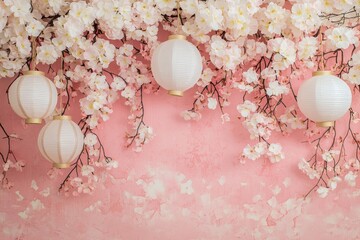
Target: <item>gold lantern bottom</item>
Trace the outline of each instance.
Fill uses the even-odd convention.
[[[53,167],[61,169],[65,169],[70,167],[72,165],[69,163],[53,163]]]
[[[25,121],[26,124],[40,124],[42,123],[42,119],[40,118],[26,118]]]
[[[335,123],[333,122],[335,121],[325,121],[323,122],[318,122],[317,121],[316,126],[321,127],[327,128],[328,127],[333,127]]]
[[[184,95],[183,91],[173,90],[169,90],[168,93],[169,95],[181,97]]]

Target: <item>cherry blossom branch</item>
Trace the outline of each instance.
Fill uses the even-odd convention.
[[[140,115],[136,116],[136,120],[138,121],[135,121],[137,126],[135,128],[135,133],[131,135],[128,135],[128,142],[127,147],[129,147],[133,144],[135,140],[139,138],[140,132],[141,127],[146,125],[144,122],[144,118],[145,112],[143,100],[143,89],[144,85],[143,83],[137,91],[139,93],[140,101],[140,105],[138,111],[140,111]],[[143,141],[142,143],[144,143]]]
[[[224,106],[223,104],[226,100],[222,95],[219,89],[220,87],[222,90],[226,83],[226,75],[225,77],[214,83],[215,82],[210,82],[207,86],[203,87],[193,102],[193,106],[192,107],[189,111],[193,112],[197,112],[199,110],[199,106],[197,105],[203,104],[205,99],[203,99],[205,93],[208,97],[214,97],[215,94],[217,101],[218,102],[221,113],[224,114],[224,109],[223,111]]]
[[[125,84],[126,85],[130,84],[120,75],[110,71],[106,69],[103,69],[101,70],[109,74],[110,74],[110,75],[113,80],[114,76],[115,76],[120,78]]]
[[[59,191],[70,188],[69,183],[71,186],[71,181],[75,178],[79,178],[83,176],[83,172],[79,173],[82,169],[83,166],[101,165],[101,161],[104,160],[107,164],[113,159],[107,155],[102,141],[98,135],[91,129],[87,123],[88,116],[81,119],[78,123],[85,136],[90,133],[96,137],[97,147],[92,149],[85,144],[80,154],[76,160],[72,164],[70,169],[68,173],[61,183],[59,187]],[[90,151],[94,151],[98,153],[97,157],[90,153]]]
[[[66,93],[67,95],[67,99],[63,109],[61,115],[64,115],[67,109],[70,105],[70,98],[71,98],[69,90],[69,82],[71,81],[70,78],[69,78],[65,76],[66,83],[65,88]],[[62,101],[62,98],[60,98],[60,101]]]
[[[3,188],[10,189],[13,185],[13,183],[9,181],[8,177],[7,176],[8,171],[12,168],[14,168],[18,171],[22,171],[25,165],[22,161],[18,161],[12,149],[12,139],[16,139],[21,140],[21,139],[8,133],[2,123],[0,123],[0,128],[4,135],[6,135],[1,139],[6,139],[6,148],[4,152],[0,151],[0,155],[1,159],[3,162],[3,168],[1,172],[0,179],[0,184],[1,182]]]
[[[354,7],[349,10],[345,12],[341,13],[333,13],[323,14],[319,16],[322,17],[320,18],[329,20],[332,23],[338,25],[343,25],[345,24],[347,20],[351,20],[358,19],[360,18],[360,14],[359,13],[355,7]]]

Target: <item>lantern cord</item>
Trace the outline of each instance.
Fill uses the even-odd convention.
[[[324,55],[324,51],[323,36],[322,25],[320,28],[320,34],[319,32],[320,40],[320,44],[321,58],[320,67],[321,69],[319,70],[323,71],[325,70]]]
[[[180,32],[181,19],[180,18],[180,4],[179,0],[177,2],[177,27],[176,31],[178,35]]]
[[[30,65],[30,70],[35,70],[36,60],[36,38],[34,37],[32,37],[31,40],[32,53]]]
[[[63,105],[62,98],[63,90],[64,89],[60,88],[59,99],[59,101],[60,115],[64,114],[63,113]],[[60,75],[60,79],[59,79],[62,83],[63,78],[63,74],[64,64],[63,54],[61,54],[61,60]]]

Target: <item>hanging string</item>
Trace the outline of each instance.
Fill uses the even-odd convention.
[[[320,40],[320,49],[321,53],[320,51],[321,55],[320,66],[320,70],[323,71],[325,70],[324,55],[324,49],[323,38],[323,34],[322,25],[320,28],[320,34],[319,32]]]
[[[176,33],[179,34],[180,32],[181,21],[180,14],[180,4],[179,0],[177,2],[177,26]]]
[[[36,38],[34,37],[32,37],[31,40],[32,53],[30,65],[30,70],[33,70],[31,71],[35,70],[36,62]]]
[[[61,86],[59,96],[59,101],[60,115],[63,115],[63,106],[62,97],[63,93],[63,89]],[[60,74],[60,79],[59,79],[62,84],[63,81],[63,76],[64,78],[63,74],[64,64],[63,54],[61,54],[61,61],[60,72],[59,76]]]

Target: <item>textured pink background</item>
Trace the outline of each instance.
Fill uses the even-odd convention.
[[[315,192],[305,203],[302,197],[313,185],[298,169],[297,165],[301,157],[308,157],[312,149],[307,143],[301,143],[306,139],[300,131],[285,137],[279,135],[272,138],[283,145],[286,159],[278,164],[271,164],[266,160],[240,162],[240,156],[243,148],[250,140],[235,111],[236,105],[232,104],[228,109],[232,119],[231,123],[222,124],[219,111],[206,110],[203,114],[203,119],[197,122],[186,122],[180,116],[181,111],[191,107],[193,93],[187,92],[184,98],[171,97],[162,92],[158,95],[145,95],[145,121],[154,128],[156,136],[144,149],[143,153],[135,153],[129,149],[124,148],[124,134],[128,128],[127,120],[128,110],[120,100],[114,107],[114,112],[108,122],[103,123],[98,131],[110,156],[119,161],[119,168],[111,172],[115,179],[104,186],[98,187],[94,194],[68,198],[58,193],[57,189],[65,174],[54,180],[49,179],[46,173],[52,166],[42,158],[35,143],[41,126],[25,126],[20,119],[11,110],[6,100],[5,90],[11,81],[3,78],[0,82],[0,122],[4,124],[10,133],[16,133],[24,140],[15,142],[13,146],[17,157],[27,163],[23,173],[11,172],[10,177],[15,181],[15,187],[9,191],[0,190],[0,239],[27,239],[31,240],[52,239],[122,239],[126,240],[139,239],[271,239],[360,239],[360,200],[353,188],[348,188],[344,182],[325,199],[320,199]],[[30,206],[32,201],[39,199],[43,203],[44,209],[30,211],[27,219],[22,219],[18,214]],[[40,192],[49,187],[51,193],[48,197],[42,196]],[[36,181],[39,189],[30,188],[32,179]],[[16,190],[24,197],[23,201],[17,196]],[[76,113],[76,105],[74,101],[72,111]],[[1,148],[5,147],[5,142],[1,140]],[[234,99],[241,97],[234,95]]]

